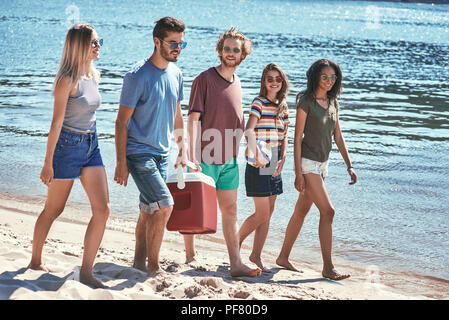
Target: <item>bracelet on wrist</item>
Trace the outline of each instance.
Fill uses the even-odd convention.
[[[353,166],[349,166],[348,168],[347,166],[347,171],[350,171],[348,170],[353,169]]]

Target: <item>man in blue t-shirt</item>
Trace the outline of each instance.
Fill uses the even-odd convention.
[[[184,36],[185,24],[181,21],[172,17],[166,17],[157,21],[156,25],[153,31],[154,51],[150,58],[140,63],[125,75],[120,100],[120,104],[116,122],[115,136],[117,161],[114,178],[118,184],[126,186],[130,172],[140,192],[139,201],[140,214],[136,227],[136,239],[135,254],[133,266],[141,270],[147,271],[150,276],[155,276],[161,271],[159,264],[159,253],[166,225],[172,211],[174,202],[170,192],[165,184],[171,135],[174,134],[180,152],[175,166],[182,165],[184,168],[187,158],[184,146],[184,129],[180,103],[183,98],[183,82],[181,70],[174,64],[185,47]],[[144,264],[148,256],[148,268]]]

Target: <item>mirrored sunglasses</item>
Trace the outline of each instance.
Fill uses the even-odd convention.
[[[335,74],[330,76],[329,78],[326,74],[323,74],[320,76],[321,80],[325,81],[330,80],[332,82],[336,81],[337,77]]]
[[[92,48],[97,48],[99,45],[100,47],[103,46],[103,39],[94,39],[96,40],[92,40],[91,44]]]
[[[172,50],[173,50],[179,47],[181,47],[181,49],[184,49],[186,47],[187,43],[187,42],[170,42],[164,41],[163,39],[159,39],[163,42],[168,44],[171,51]]]
[[[236,54],[240,53],[241,52],[240,48],[235,47],[231,49],[230,47],[226,46],[223,48],[224,52],[229,53],[231,53],[231,51]]]

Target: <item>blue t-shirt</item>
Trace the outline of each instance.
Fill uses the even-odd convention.
[[[163,70],[159,69],[148,59],[138,63],[134,68],[125,75],[120,98],[120,104],[135,109],[128,125],[127,155],[136,154],[149,153],[164,156],[168,154],[170,146],[171,136],[174,129],[174,121],[176,113],[177,105],[183,98],[183,80],[181,71],[175,64],[169,63],[167,68]]]

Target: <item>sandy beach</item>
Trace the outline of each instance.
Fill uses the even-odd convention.
[[[276,266],[275,261],[277,252],[265,253],[265,263],[272,271],[257,278],[231,277],[229,273],[229,262],[225,245],[219,234],[198,236],[196,243],[201,265],[193,266],[185,264],[183,237],[176,232],[166,232],[160,256],[165,273],[151,279],[144,273],[131,267],[134,253],[134,236],[135,220],[118,218],[111,215],[94,267],[94,274],[106,285],[107,289],[92,289],[78,281],[78,272],[82,257],[83,238],[90,212],[82,211],[69,203],[62,215],[53,225],[44,247],[43,260],[50,273],[27,269],[31,254],[33,230],[36,219],[43,207],[45,199],[27,198],[7,193],[0,193],[0,299],[5,300],[88,300],[106,300],[185,299],[300,300],[374,300],[444,299],[449,297],[449,287],[447,283],[427,277],[371,270],[367,266],[339,265],[339,269],[351,273],[352,277],[339,283],[321,278],[321,262],[292,260],[294,264],[301,269],[303,273],[295,273]],[[245,263],[251,264],[248,259],[250,248],[244,245],[242,249],[242,257]]]

